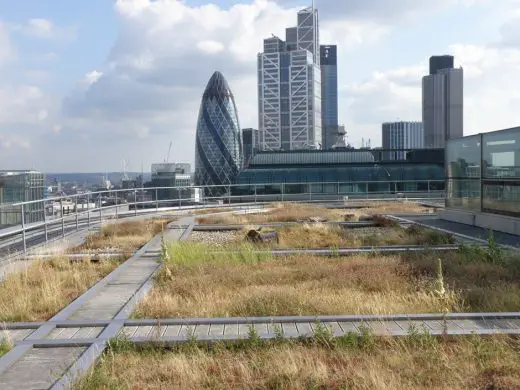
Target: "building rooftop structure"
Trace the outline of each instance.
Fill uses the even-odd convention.
[[[409,159],[388,161],[384,160],[385,149],[369,150],[318,150],[267,152],[258,152],[251,161],[248,167],[242,170],[236,180],[239,185],[257,186],[257,194],[259,189],[258,185],[280,186],[291,183],[293,192],[305,192],[306,183],[313,183],[313,193],[351,193],[417,191],[443,190],[444,186],[444,160],[442,151],[436,150],[422,150],[418,153],[412,150],[402,151]],[[298,189],[292,184],[299,184]]]
[[[442,218],[449,221],[463,223],[516,235],[520,235],[520,127],[470,136],[448,141],[446,152],[447,190],[446,209],[442,214]]]

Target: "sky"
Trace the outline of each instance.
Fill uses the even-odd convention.
[[[296,11],[309,5],[311,1],[287,0],[87,0],[0,0],[0,169],[36,169],[46,172],[67,172],[120,171],[124,160],[128,171],[149,170],[150,164],[165,160],[172,141],[170,161],[193,163],[195,131],[201,96],[207,82],[216,69],[223,73],[234,93],[241,127],[258,127],[256,56],[262,49],[263,39],[274,34],[283,37],[285,28],[296,24]],[[372,146],[381,145],[381,122],[397,120],[421,120],[421,79],[428,71],[428,58],[432,55],[453,54],[457,67],[464,67],[464,135],[520,126],[520,0],[315,0],[320,16],[320,44],[338,44],[339,102],[339,121],[346,126],[348,142],[357,147],[370,138]]]

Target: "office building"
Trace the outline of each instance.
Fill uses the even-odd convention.
[[[336,143],[338,139],[338,83],[337,60],[337,45],[322,45],[320,48],[321,86],[322,118],[322,149],[331,149]]]
[[[446,148],[446,166],[447,177],[446,209],[439,213],[442,219],[465,224],[472,225],[516,235],[520,235],[520,127],[484,133],[448,141]]]
[[[243,155],[243,165],[244,167],[248,165],[255,152],[259,146],[259,130],[251,128],[242,129]]]
[[[406,152],[396,150],[411,149],[420,149],[424,148],[424,134],[422,122],[408,122],[400,121],[398,122],[388,122],[382,124],[382,145],[383,149],[395,149],[396,151],[387,152],[387,159],[392,160],[406,160]]]
[[[344,195],[350,195],[372,193],[394,193],[403,192],[420,193],[444,190],[445,173],[444,168],[444,150],[421,150],[418,154],[415,150],[402,151],[407,154],[407,159],[398,161],[384,159],[387,149],[373,150],[347,149],[341,150],[261,151],[255,154],[249,165],[239,173],[233,195],[244,196],[243,201],[252,201],[255,196],[260,199],[279,200],[283,200],[324,199],[337,199]]]
[[[434,56],[430,57],[429,64],[429,74],[432,75],[437,74],[439,70],[446,69],[453,69],[454,67],[454,56],[448,55],[443,55],[441,56]]]
[[[425,139],[424,143],[426,148],[444,148],[448,140],[459,138],[463,136],[463,68],[453,69],[453,56],[430,57],[430,70],[431,74],[423,77],[422,84],[422,113]],[[445,66],[450,66],[447,68],[441,68]]]
[[[22,206],[9,206],[9,204],[41,200],[43,201],[29,204],[23,206],[23,223],[30,223],[38,222],[44,220],[44,206],[45,186],[44,184],[45,178],[43,173],[35,171],[0,171],[0,226],[18,225],[22,223]]]
[[[282,150],[315,149],[322,143],[321,92],[321,76],[319,60],[318,11],[313,7],[309,7],[297,13],[298,27],[286,28],[286,41],[274,36],[264,40],[264,51],[258,54],[258,93],[259,115],[260,148],[264,150]]]
[[[202,98],[196,132],[195,163],[195,172],[194,179],[196,185],[207,186],[225,186],[233,183],[242,165],[242,143],[238,116],[234,97],[226,80],[220,72],[215,72],[210,79],[204,92]],[[206,195],[218,196],[226,192],[225,187],[215,188],[206,190]]]
[[[191,168],[190,164],[180,163],[159,163],[151,165],[151,178],[150,187],[161,187],[151,194],[153,199],[163,200],[172,199],[191,199],[191,190],[184,188],[191,185]]]

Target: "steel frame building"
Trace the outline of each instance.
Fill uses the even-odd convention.
[[[286,42],[276,36],[264,40],[264,52],[258,54],[258,84],[260,148],[264,150],[282,150],[315,149],[321,142],[321,76],[319,62],[318,15],[316,8],[310,7],[298,12],[298,26],[286,29]]]

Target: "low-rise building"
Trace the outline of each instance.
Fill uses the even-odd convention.
[[[22,214],[23,216],[23,222],[28,223],[38,222],[44,220],[44,198],[45,194],[44,177],[43,173],[36,171],[0,171],[0,226],[4,226],[17,225],[22,223]],[[23,202],[37,201],[41,199],[41,202],[31,203],[23,206],[23,215],[22,212],[22,206],[18,205],[12,205]]]

